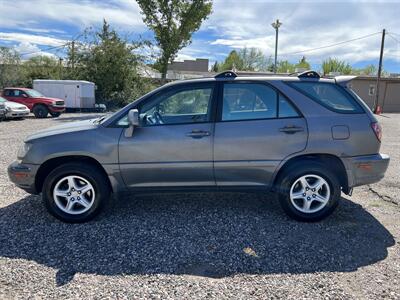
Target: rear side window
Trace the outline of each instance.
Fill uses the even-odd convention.
[[[314,82],[290,82],[289,85],[293,87],[315,101],[327,108],[333,111],[341,113],[363,113],[363,110],[353,97],[339,86],[330,83]]]

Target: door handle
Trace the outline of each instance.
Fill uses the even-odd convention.
[[[286,126],[281,128],[280,127],[279,131],[287,134],[293,134],[297,132],[301,132],[305,130],[304,129],[303,127],[293,126]]]
[[[198,130],[194,130],[186,134],[186,136],[194,138],[201,138],[206,136],[210,136],[210,132],[206,131]]]

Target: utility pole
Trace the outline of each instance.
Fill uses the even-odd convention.
[[[71,44],[71,64],[72,70],[74,70],[75,62],[75,41],[73,40]]]
[[[381,76],[383,60],[383,56],[385,39],[386,30],[384,29],[383,28],[382,35],[381,46],[380,50],[380,54],[378,70],[377,78],[376,91],[376,97],[374,103],[374,111],[376,114],[379,104],[379,88]]]
[[[278,34],[279,28],[282,24],[279,20],[278,18],[274,23],[271,24],[273,28],[274,28],[276,32],[275,41],[275,51],[274,68],[274,73],[278,72],[277,71],[277,60],[278,42]]]

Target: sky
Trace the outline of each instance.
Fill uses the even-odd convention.
[[[384,70],[394,73],[400,73],[400,1],[327,1],[307,0],[299,1],[235,0],[214,0],[212,13],[193,36],[191,44],[179,52],[177,60],[201,58],[208,58],[211,64],[216,61],[222,61],[230,51],[248,47],[260,48],[266,56],[274,56],[275,30],[270,24],[278,18],[283,24],[279,30],[278,59],[296,62],[304,55],[314,69],[319,70],[324,59],[334,57],[348,61],[354,68],[378,63],[382,29],[386,29],[384,60]],[[142,21],[139,5],[133,0],[0,0],[0,46],[13,47],[26,58],[37,54],[62,57],[65,53],[58,48],[48,49],[62,45],[75,38],[87,27],[100,27],[104,18],[123,36],[133,40],[140,38],[153,40],[153,36]],[[311,50],[354,39],[354,41],[316,50]]]

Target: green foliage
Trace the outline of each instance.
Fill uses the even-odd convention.
[[[300,68],[308,70],[312,69],[311,68],[310,64],[307,62],[305,56],[303,56],[300,60],[295,66],[295,68]]]
[[[249,48],[245,47],[239,51],[239,57],[241,61],[242,65],[241,69],[244,71],[264,71],[268,70],[272,62],[271,58],[267,58],[260,49],[254,48]]]
[[[0,89],[1,89],[7,86],[14,86],[18,85],[21,81],[22,75],[22,71],[20,67],[20,57],[18,53],[13,49],[5,47],[0,47]]]
[[[329,59],[323,61],[322,66],[322,70],[324,75],[328,75],[331,72],[338,72],[344,75],[352,74],[352,68],[350,64],[344,61],[342,61],[336,58],[327,58]]]
[[[291,73],[295,72],[295,65],[286,60],[282,61],[278,61],[277,66],[277,72],[280,73]]]
[[[375,65],[369,64],[371,65],[368,65],[363,68],[357,69],[353,69],[353,70],[352,74],[357,75],[377,75],[377,69]]]
[[[68,67],[69,65],[68,77],[71,79],[93,81],[96,85],[96,99],[101,102],[105,103],[110,107],[118,107],[130,102],[143,94],[152,88],[151,83],[139,77],[138,70],[142,63],[141,57],[133,52],[142,44],[132,44],[123,39],[117,34],[115,30],[111,29],[108,23],[104,20],[103,25],[100,31],[86,30],[83,36],[83,42],[70,45],[68,52]]]
[[[179,50],[188,45],[191,41],[192,34],[200,28],[202,21],[206,19],[210,14],[212,10],[212,0],[137,0],[142,12],[144,22],[154,33],[157,44],[161,52],[158,61],[159,70],[162,74],[162,78],[166,78],[168,63],[173,62]]]
[[[219,71],[232,70],[243,70],[243,62],[236,50],[232,50],[226,58],[224,62],[220,64],[218,69]]]
[[[245,47],[238,52],[235,50],[231,51],[224,61],[224,62],[220,64],[216,63],[213,68],[213,71],[217,65],[217,71],[233,70],[242,71],[268,71],[271,67],[272,62],[271,58],[267,58],[260,49],[254,48],[247,48]]]
[[[29,59],[22,64],[24,75],[24,81],[22,85],[27,87],[31,87],[34,79],[62,79],[62,74],[63,68],[61,62],[57,59],[52,57],[44,56],[36,56]]]

